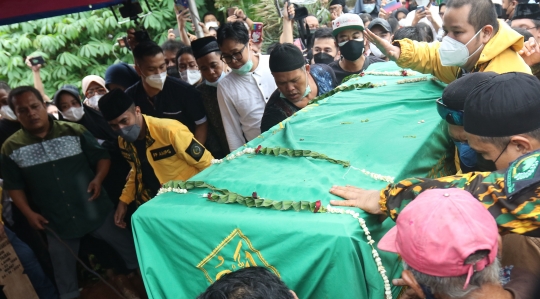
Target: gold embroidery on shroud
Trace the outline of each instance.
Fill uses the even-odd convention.
[[[259,266],[253,255],[255,255],[259,259],[261,263],[279,277],[281,277],[277,269],[269,264],[263,257],[260,251],[256,250],[249,239],[245,236],[239,228],[236,228],[206,257],[196,266],[199,269],[203,272],[207,280],[211,283],[220,278],[224,275],[240,268],[244,268],[254,266]],[[226,259],[222,255],[218,255],[222,249],[226,247],[235,237],[239,237],[240,239],[236,245],[235,250],[233,255],[233,259],[236,264],[231,264],[230,269],[226,269],[224,265]],[[206,268],[204,268],[216,255],[219,263],[213,268],[219,270],[213,279],[210,274]],[[242,250],[245,243],[249,250]],[[242,252],[244,256],[242,258]]]

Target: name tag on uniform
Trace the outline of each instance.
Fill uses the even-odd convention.
[[[170,157],[175,155],[176,153],[172,145],[169,145],[164,147],[156,149],[150,151],[152,157],[154,161],[156,161]]]

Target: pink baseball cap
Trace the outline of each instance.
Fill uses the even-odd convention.
[[[381,250],[398,253],[409,266],[422,273],[439,277],[454,277],[468,274],[464,287],[466,289],[473,273],[482,270],[496,260],[498,248],[498,228],[494,218],[481,203],[468,192],[460,189],[433,189],[424,191],[414,200],[404,208],[397,219],[396,224],[380,241],[378,246]],[[478,250],[489,250],[488,256],[474,264],[465,264],[465,260]]]

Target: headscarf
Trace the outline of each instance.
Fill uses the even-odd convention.
[[[396,20],[397,18],[397,14],[400,12],[402,12],[407,16],[409,12],[409,10],[404,7],[400,7],[402,8],[399,8],[393,12],[392,13],[392,18],[393,16]]]
[[[354,9],[354,13],[356,14],[360,14],[365,12],[363,12],[364,8],[363,5],[363,0],[357,0]],[[376,0],[376,3],[375,8],[370,14],[375,17],[378,17],[378,14],[380,10],[381,4],[381,0]]]
[[[105,81],[102,77],[94,75],[90,75],[85,77],[82,79],[82,90],[84,95],[86,95],[86,93],[90,84],[93,82],[94,82],[100,85],[104,88],[107,89],[105,83]]]

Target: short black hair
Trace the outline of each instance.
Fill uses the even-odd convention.
[[[4,81],[0,81],[0,90],[4,90],[9,93],[11,90],[10,86]]]
[[[205,17],[211,15],[215,17],[217,21],[218,20],[219,22],[217,15],[211,12],[206,12],[208,13],[205,13],[201,19],[202,22],[204,22]]]
[[[468,22],[478,31],[483,27],[490,24],[493,28],[493,36],[497,33],[499,29],[499,25],[496,11],[494,5],[491,0],[448,0],[446,4],[447,9],[454,8],[460,8],[466,5],[471,5],[470,12],[468,18]]]
[[[395,33],[400,27],[399,23],[397,19],[393,17],[389,17],[388,20],[387,20],[390,25],[392,30],[391,34],[395,34]]]
[[[513,31],[514,30],[524,37],[524,40],[527,41],[530,39],[528,38],[534,37],[528,30],[520,27],[512,27]]]
[[[249,33],[243,22],[226,22],[221,24],[217,31],[217,42],[220,47],[226,39],[230,39],[238,43],[243,44],[247,44],[249,41]]]
[[[24,93],[28,92],[32,92],[40,102],[45,103],[45,102],[40,92],[35,88],[31,86],[20,86],[10,91],[10,92],[7,99],[9,107],[14,111],[15,111],[14,103],[15,97],[22,95]]]
[[[359,16],[363,22],[364,24],[373,20],[373,18],[370,14],[366,13],[362,13],[360,14],[359,15]]]
[[[193,54],[192,47],[190,46],[184,46],[177,51],[175,59],[175,62],[174,62],[178,69],[178,60],[180,57],[182,55],[186,53],[190,54],[190,55],[194,56]]]
[[[418,22],[416,26],[415,26],[418,30],[424,41],[430,43],[434,41],[435,40],[434,37],[433,32],[431,28],[428,24],[422,22]]]
[[[135,61],[135,62],[139,62],[143,61],[145,57],[153,57],[163,52],[162,48],[154,42],[152,41],[146,41],[138,44],[133,50],[133,54]]]
[[[326,27],[322,27],[320,28],[319,28],[314,32],[311,44],[311,49],[314,45],[314,43],[316,39],[331,39],[335,41],[335,39],[332,33],[334,31],[330,28]],[[336,47],[337,49],[337,44]]]
[[[226,274],[216,281],[203,293],[196,298],[199,299],[252,299],[256,298],[275,299],[292,299],[294,298],[288,287],[273,273],[263,267],[248,267]]]
[[[425,41],[423,36],[417,27],[411,26],[407,26],[399,29],[395,32],[393,39],[393,41],[405,39],[408,39],[420,42]]]
[[[165,51],[170,51],[175,53],[181,48],[185,46],[185,44],[179,41],[175,40],[166,40],[161,46],[162,50]]]

